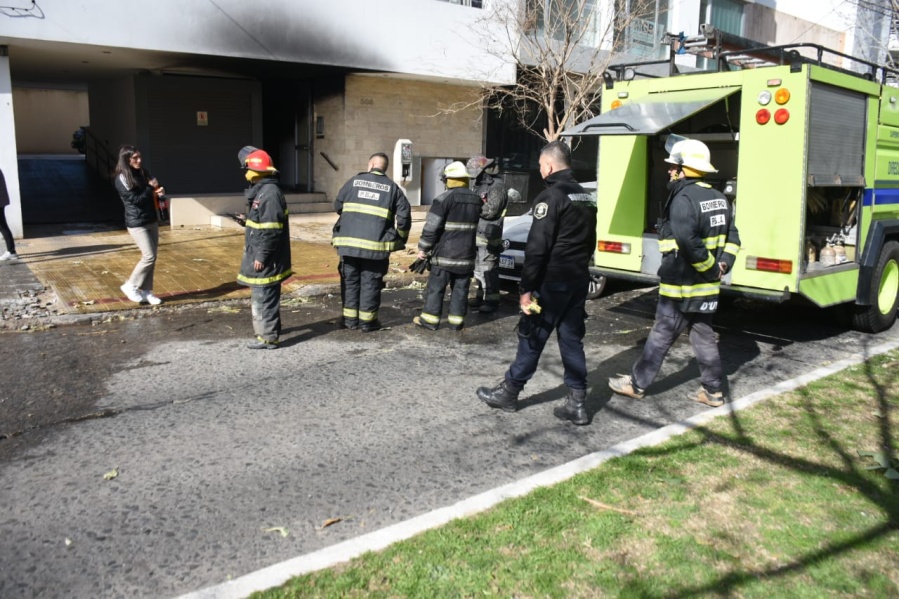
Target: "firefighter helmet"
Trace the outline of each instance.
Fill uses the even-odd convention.
[[[480,176],[482,172],[486,171],[490,174],[495,174],[495,159],[490,159],[483,155],[474,155],[466,162],[466,167],[473,178]]]
[[[702,173],[716,173],[717,171],[710,162],[710,152],[707,146],[701,141],[685,138],[681,138],[674,143],[669,149],[670,155],[665,160],[665,162],[689,168]]]
[[[444,172],[444,177],[450,179],[469,179],[471,176],[465,165],[459,161],[454,161],[445,167]]]
[[[274,166],[271,158],[269,154],[263,150],[257,149],[250,153],[245,157],[244,168],[261,173],[277,173],[278,171]]]

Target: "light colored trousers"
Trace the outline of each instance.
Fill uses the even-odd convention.
[[[159,230],[158,223],[152,223],[142,227],[126,228],[142,253],[142,257],[135,267],[129,279],[128,283],[141,290],[151,291],[153,287],[154,272],[159,242]]]

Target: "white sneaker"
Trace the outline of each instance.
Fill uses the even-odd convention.
[[[147,291],[141,291],[142,296],[144,301],[154,306],[162,303],[161,299],[153,294],[152,289]]]
[[[130,301],[137,303],[143,302],[143,296],[140,291],[127,282],[120,286],[121,290]]]
[[[12,253],[12,252],[7,251],[0,255],[0,261],[16,260],[20,258],[19,257],[16,253]]]

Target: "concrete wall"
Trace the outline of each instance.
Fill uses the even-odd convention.
[[[15,106],[16,142],[19,154],[78,154],[71,146],[72,135],[78,128],[89,123],[88,95],[86,91],[80,90],[45,89],[22,87],[13,87],[13,99]]]
[[[420,161],[422,157],[466,157],[482,151],[483,127],[480,108],[474,107],[452,114],[442,114],[441,109],[457,103],[471,103],[475,89],[469,87],[414,81],[408,81],[376,76],[352,75],[346,78],[344,98],[344,118],[337,117],[339,138],[335,140],[317,140],[317,149],[325,151],[338,158],[340,170],[336,172],[318,159],[316,163],[316,190],[325,191],[332,200],[341,186],[349,177],[365,169],[370,154],[381,151],[392,157],[396,140],[405,138],[413,141],[413,152],[416,169],[413,173],[414,180],[405,189],[412,204],[418,204],[420,185]],[[333,102],[321,107],[316,103],[316,114],[321,108],[333,112]]]
[[[3,171],[11,204],[5,208],[6,220],[15,238],[22,238],[23,232],[15,134],[14,107],[8,57],[0,50],[0,129],[6,138],[5,143],[0,143],[0,167]]]

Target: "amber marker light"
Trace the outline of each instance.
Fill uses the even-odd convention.
[[[775,93],[774,98],[776,103],[780,105],[787,103],[790,99],[791,95],[788,89],[784,88],[779,88]]]
[[[622,104],[621,100],[616,99],[611,102],[610,109],[615,109],[619,108]]]
[[[631,254],[631,244],[629,243],[602,241],[597,241],[597,250],[603,252],[607,252],[625,254]]]
[[[756,116],[756,120],[758,124],[762,125],[766,124],[770,121],[771,117],[771,113],[768,109],[762,108],[757,111]]]
[[[774,115],[774,119],[777,124],[782,125],[786,123],[789,119],[790,115],[788,109],[782,108],[776,111]]]
[[[792,261],[757,257],[749,255],[746,259],[746,268],[752,270],[765,271],[786,274],[792,273]]]

